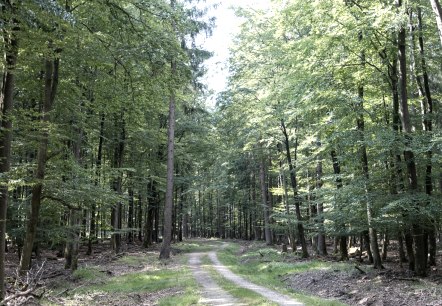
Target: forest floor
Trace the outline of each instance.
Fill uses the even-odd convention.
[[[366,262],[361,264],[356,261],[352,264],[353,269],[347,267],[343,268],[314,270],[288,276],[285,280],[288,286],[295,290],[299,290],[322,297],[336,299],[350,305],[397,306],[442,306],[442,274],[439,270],[433,269],[428,278],[418,278],[408,271],[406,262],[402,268],[397,262],[391,261],[387,261],[383,263],[385,269],[381,270],[372,269],[366,258]],[[354,267],[361,269],[364,273],[361,272]]]
[[[403,305],[418,306],[423,305],[442,306],[442,271],[433,267],[428,278],[416,278],[397,262],[394,250],[389,253],[389,261],[384,262],[385,270],[373,270],[369,264],[356,261],[340,264],[333,256],[313,257],[307,260],[301,259],[294,253],[280,253],[280,246],[268,247],[262,242],[238,241],[229,241],[227,247],[215,252],[222,245],[220,240],[191,240],[173,246],[173,257],[168,261],[158,261],[159,245],[153,246],[147,250],[137,245],[128,245],[121,254],[115,255],[111,252],[109,244],[104,243],[94,246],[94,253],[89,256],[85,254],[86,248],[81,249],[79,261],[79,269],[73,273],[64,269],[64,260],[57,257],[54,251],[42,251],[39,273],[34,272],[36,288],[32,293],[18,298],[10,305],[105,305],[285,305],[277,300],[274,302],[260,295],[268,288],[272,290],[276,296],[287,301],[299,301],[307,305],[387,305],[396,306]],[[9,294],[14,294],[13,287],[18,259],[16,254],[8,252],[6,268]],[[207,288],[202,284],[206,284],[224,300],[216,302],[217,296],[207,295]],[[438,264],[442,262],[442,254],[438,253]],[[239,278],[242,285],[236,283],[235,278]]]

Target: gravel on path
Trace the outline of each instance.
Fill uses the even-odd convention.
[[[224,277],[239,286],[253,291],[263,296],[269,300],[283,306],[288,305],[294,305],[299,306],[304,305],[288,296],[258,285],[254,284],[235,274],[220,262],[217,256],[215,251],[213,251],[208,253],[209,257],[214,264],[214,268]]]
[[[212,278],[208,272],[204,270],[201,266],[201,257],[207,253],[191,253],[189,256],[189,264],[192,270],[192,272],[197,282],[201,285],[203,290],[202,294],[203,298],[200,302],[204,304],[221,306],[228,306],[241,305],[239,301],[218,285]]]

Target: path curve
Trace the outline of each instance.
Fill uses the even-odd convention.
[[[299,306],[303,305],[303,304],[286,295],[280,293],[259,285],[257,285],[235,274],[220,262],[217,256],[215,251],[209,252],[209,257],[214,264],[214,268],[224,277],[239,286],[253,291],[263,296],[269,300],[276,303],[281,306],[290,305],[294,305]]]
[[[189,264],[192,270],[192,272],[197,282],[202,286],[203,290],[202,294],[203,298],[201,301],[204,304],[214,305],[221,306],[229,306],[240,305],[239,301],[218,285],[212,278],[208,272],[204,270],[201,266],[201,257],[207,254],[205,253],[191,253],[189,256]]]

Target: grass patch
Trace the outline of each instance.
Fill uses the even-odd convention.
[[[184,269],[175,270],[171,269],[165,269],[163,270],[149,271],[133,273],[123,275],[110,278],[105,284],[93,285],[85,289],[85,291],[119,292],[125,293],[132,292],[153,292],[168,288],[179,287],[185,288],[189,286],[196,287],[196,284],[189,272]]]
[[[154,263],[156,260],[156,258],[152,258],[153,256],[154,255],[150,256],[146,254],[141,255],[143,256],[135,255],[127,255],[122,257],[117,260],[117,263],[120,263],[124,265],[133,266],[137,266]]]
[[[104,278],[105,277],[105,273],[101,272],[97,267],[83,267],[74,271],[72,275],[75,279],[85,281],[91,281]]]
[[[346,264],[333,264],[331,267],[329,263],[314,260],[302,262],[295,262],[296,254],[283,254],[272,248],[264,246],[261,244],[252,245],[242,254],[240,254],[240,246],[237,244],[229,244],[229,246],[218,252],[218,257],[221,262],[227,266],[234,272],[257,284],[267,287],[291,296],[307,305],[330,306],[338,306],[345,305],[338,301],[328,300],[298,292],[294,292],[287,289],[281,278],[285,275],[295,273],[300,273],[318,269],[347,269]]]
[[[103,303],[107,305],[129,304],[137,305],[146,299],[160,305],[197,305],[200,298],[199,288],[189,268],[181,263],[187,262],[186,256],[177,256],[165,261],[159,260],[156,253],[142,253],[129,254],[106,266],[92,266],[79,269],[73,273],[73,281],[61,282],[54,287],[46,298],[42,301],[42,305],[51,305],[55,304],[72,305],[99,305]],[[126,273],[119,275],[107,273],[113,271],[114,266],[120,272]],[[133,267],[141,267],[135,272],[129,272],[134,270]],[[123,268],[127,266],[127,271]]]

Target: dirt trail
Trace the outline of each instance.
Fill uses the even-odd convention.
[[[204,270],[201,266],[201,257],[207,254],[205,253],[191,253],[189,257],[189,264],[192,269],[193,274],[198,283],[202,286],[203,292],[202,291],[203,298],[201,301],[202,303],[211,305],[228,306],[239,305],[239,301],[219,286],[212,278],[208,272]]]
[[[241,305],[238,300],[233,297],[227,292],[218,286],[211,277],[208,272],[204,271],[201,266],[201,257],[207,254],[212,262],[214,269],[224,277],[239,286],[253,291],[263,296],[270,301],[277,303],[279,305],[294,305],[299,306],[304,305],[288,296],[258,285],[254,284],[235,274],[220,262],[216,255],[216,251],[212,251],[208,253],[190,253],[189,263],[193,270],[193,273],[197,281],[203,288],[203,292],[204,300],[201,302],[211,305]],[[222,247],[227,246],[224,243]]]

